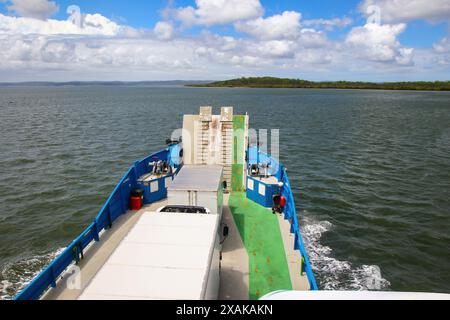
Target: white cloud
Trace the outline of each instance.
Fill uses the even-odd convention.
[[[433,46],[434,50],[438,53],[450,53],[450,38],[446,37],[439,41],[439,42],[434,44]]]
[[[207,61],[210,69],[218,66],[218,65],[231,70],[237,67],[239,68],[243,67],[250,68],[259,68],[265,66],[270,66],[270,60],[265,58],[260,55],[256,55],[245,51],[245,48],[242,48],[243,51],[239,52],[233,51],[223,51],[218,48],[211,46],[200,46],[195,49],[196,60],[201,61]]]
[[[191,6],[178,8],[170,10],[174,19],[179,20],[186,25],[204,25],[208,26],[232,23],[238,21],[246,20],[261,17],[264,11],[262,6],[258,0],[196,0],[196,6],[195,8]]]
[[[48,20],[37,20],[32,18],[22,17],[11,17],[0,14],[0,33],[7,34],[29,34],[52,35],[61,34],[84,35],[96,35],[113,36],[119,34],[123,29],[121,26],[114,22],[99,14],[86,14],[83,18],[83,26],[80,27],[68,21],[62,20],[46,19]]]
[[[334,29],[336,27],[345,27],[351,24],[353,20],[347,17],[343,17],[345,18],[324,19],[315,19],[305,20],[301,23],[305,26],[323,27],[327,30],[330,31]]]
[[[362,70],[368,74],[405,74],[407,70],[413,74],[419,67],[435,76],[434,71],[448,68],[450,43],[446,38],[435,44],[434,49],[420,51],[420,66],[413,66],[413,48],[402,47],[397,37],[405,30],[406,24],[367,25],[354,28],[349,32],[345,40],[330,40],[321,26],[345,25],[348,21],[319,19],[302,23],[300,12],[289,11],[263,18],[261,10],[248,10],[246,15],[230,15],[218,10],[216,15],[200,14],[198,10],[207,8],[203,1],[197,1],[197,7],[192,9],[193,24],[213,25],[226,21],[247,35],[243,36],[221,36],[205,30],[195,35],[183,35],[178,21],[174,20],[173,11],[151,29],[138,30],[115,22],[99,14],[84,14],[80,27],[69,21],[52,19],[38,20],[27,17],[13,17],[0,14],[0,81],[35,80],[108,80],[197,79],[228,78],[242,75],[271,74],[301,76],[305,71],[316,78],[324,77],[328,80],[339,71],[343,79],[349,79]],[[238,6],[238,2],[211,1],[208,6],[234,4]],[[261,6],[258,1],[249,2]]]
[[[81,69],[87,69],[93,72],[99,68],[104,70],[125,67],[130,67],[129,73],[133,68],[150,67],[159,69],[180,68],[189,68],[191,63],[190,57],[193,53],[193,47],[183,41],[178,41],[173,44],[159,41],[154,39],[133,39],[119,38],[114,40],[107,38],[103,39],[85,38],[84,39],[51,37],[34,35],[0,37],[0,45],[8,45],[9,50],[0,52],[0,68],[10,69],[18,66],[25,67],[30,65],[39,68]],[[180,52],[185,53],[181,57]]]
[[[402,65],[408,65],[412,63],[412,58],[413,50],[410,48],[402,48],[397,38],[406,28],[406,24],[386,25],[380,25],[373,23],[371,23],[364,26],[353,28],[349,33],[345,41],[355,53],[355,54],[361,58],[379,62],[393,62]]]
[[[294,57],[296,48],[293,41],[279,40],[273,40],[269,41],[261,42],[255,46],[259,52],[258,56],[262,56],[274,58],[290,58]]]
[[[380,44],[389,46],[390,47],[399,45],[397,38],[398,35],[403,32],[406,28],[406,24],[389,25],[367,24],[365,26],[353,28],[347,37],[346,41],[351,44],[360,45],[360,44],[365,45]]]
[[[287,41],[279,41],[282,40],[288,40],[295,41],[297,46],[305,48],[311,48],[324,47],[328,46],[329,42],[326,36],[323,32],[310,28],[302,28],[301,21],[301,13],[293,11],[286,11],[281,14],[272,16],[265,18],[259,18],[242,22],[235,23],[236,30],[244,32],[261,41],[261,45],[265,48],[273,47],[274,51],[274,56],[285,56],[293,54],[288,52],[287,47],[291,48],[291,52],[293,46]],[[268,42],[271,40],[273,41],[277,40],[280,42]],[[283,53],[280,52],[282,47]]]
[[[439,65],[442,66],[450,66],[450,38],[446,37],[443,38],[443,39],[433,45],[433,49],[435,54],[434,57],[434,62]]]
[[[62,41],[45,41],[42,46],[40,54],[43,62],[50,63],[64,63],[67,61],[73,61],[75,57],[76,53],[75,48],[76,50],[76,45],[74,42]]]
[[[204,32],[201,38],[191,44],[198,47],[195,48],[195,53],[198,58],[208,59],[209,65],[218,64],[230,68],[238,67],[257,68],[263,66],[267,66],[271,64],[270,58],[266,56],[263,56],[257,47],[260,43],[249,40],[238,39],[228,36],[221,36],[213,34],[209,32]]]
[[[210,47],[213,47],[225,52],[228,51],[238,50],[239,46],[243,45],[243,41],[230,36],[222,36],[215,34],[212,33],[208,31],[203,31],[201,34],[201,41],[203,45],[206,45]]]
[[[7,6],[8,10],[14,12],[23,17],[35,18],[36,19],[44,20],[51,16],[58,11],[58,7],[54,1],[42,0],[0,0],[0,2],[7,2],[11,4]]]
[[[314,50],[305,50],[301,52],[299,52],[296,56],[296,64],[300,64],[303,68],[306,67],[313,65],[313,69],[317,67],[317,65],[321,65],[325,66],[329,64],[333,61],[333,57],[331,53],[329,52],[324,52],[316,50],[312,49]]]
[[[298,40],[299,44],[300,45],[305,48],[322,48],[327,49],[327,48],[330,44],[330,43],[327,37],[323,32],[308,28],[308,29],[304,28],[306,29],[302,29]]]
[[[422,20],[437,21],[443,20],[448,21],[450,20],[450,0],[364,0],[360,6],[361,11],[365,14],[367,14],[367,8],[374,5],[380,7],[381,19],[382,23],[390,23],[405,22],[418,19]]]
[[[266,40],[283,39],[291,39],[299,37],[301,26],[300,24],[301,14],[294,11],[286,11],[281,14],[272,16],[265,18],[260,17],[256,19],[243,22],[238,22],[234,25],[238,31],[245,32],[255,37]]]
[[[174,29],[173,25],[169,22],[165,21],[160,21],[158,22],[157,22],[153,30],[157,37],[162,40],[170,40],[174,35]]]

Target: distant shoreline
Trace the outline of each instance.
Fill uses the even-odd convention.
[[[399,90],[404,91],[408,90],[419,91],[450,91],[450,81],[442,81],[428,82],[424,81],[412,82],[387,82],[383,83],[361,82],[339,81],[316,82],[296,79],[287,79],[268,77],[241,78],[230,80],[207,83],[195,84],[185,84],[189,87],[210,88],[264,88],[269,89],[271,88],[278,89],[282,88],[287,89],[349,89],[372,90]]]
[[[0,87],[36,87],[40,86],[53,87],[76,86],[144,86],[167,85],[179,85],[184,86],[187,84],[195,83],[197,84],[210,83],[211,81],[179,80],[170,80],[168,81],[77,81],[55,82],[36,81],[22,82],[0,82]]]
[[[229,88],[294,89],[325,89],[380,90],[403,91],[450,91],[450,81],[441,81],[429,82],[425,81],[409,82],[387,82],[381,83],[367,82],[333,81],[316,82],[297,79],[288,79],[269,77],[254,77],[252,78],[242,78],[224,81],[200,80],[144,81],[77,81],[55,82],[36,81],[24,82],[0,82],[0,88],[9,87],[77,87],[100,86],[116,86],[120,87],[135,86],[179,86],[197,88]]]

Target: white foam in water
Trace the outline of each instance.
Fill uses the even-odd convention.
[[[0,300],[10,300],[19,292],[29,284],[42,270],[60,254],[64,251],[65,248],[60,248],[53,252],[42,255],[38,255],[11,263],[5,265],[1,271],[0,292]]]
[[[333,226],[329,221],[314,221],[309,218],[304,218],[301,229],[304,242],[307,249],[312,267],[318,281],[319,289],[324,290],[382,290],[387,288],[391,285],[386,279],[382,278],[380,268],[375,265],[364,265],[354,268],[350,262],[337,260],[331,256],[332,250],[330,247],[322,245],[320,241],[324,233],[330,230]]]
[[[380,268],[375,265],[364,265],[354,268],[350,262],[337,260],[331,256],[332,252],[331,248],[320,243],[323,234],[332,229],[333,225],[327,221],[314,221],[308,217],[303,219],[303,223],[301,227],[303,239],[308,252],[311,264],[319,284],[320,290],[382,290],[388,288],[391,283],[382,277]],[[47,254],[34,256],[5,266],[1,272],[0,291],[0,300],[4,300],[11,299],[27,285],[54,259],[66,248],[61,248],[53,252]]]

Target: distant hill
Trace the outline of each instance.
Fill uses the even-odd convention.
[[[196,84],[204,84],[212,81],[198,81],[174,80],[172,81],[129,81],[131,82],[123,81],[79,81],[57,82],[42,82],[38,81],[34,82],[0,82],[0,87],[17,86],[146,86],[169,85],[183,85],[195,83]]]
[[[450,81],[443,81],[427,82],[423,81],[413,82],[386,82],[382,83],[362,82],[338,81],[315,82],[306,80],[268,77],[251,77],[247,78],[242,78],[215,82],[204,84],[189,84],[186,86],[197,87],[230,87],[265,88],[307,88],[330,89],[367,89],[390,90],[417,90],[440,91],[450,91]]]

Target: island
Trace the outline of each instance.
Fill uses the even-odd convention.
[[[450,91],[450,81],[439,81],[429,82],[425,81],[407,82],[363,82],[341,81],[329,81],[317,82],[298,79],[294,79],[270,77],[243,77],[243,78],[207,83],[188,84],[185,86],[194,87],[216,87],[237,88],[241,87],[250,88],[303,88],[326,89],[366,89],[389,90],[413,90],[436,91]]]

